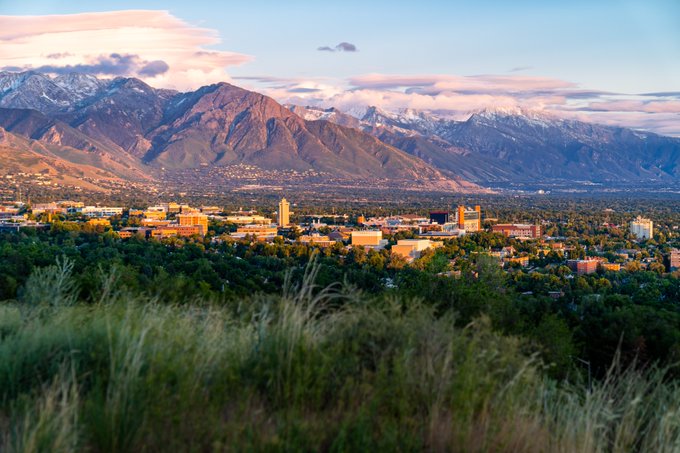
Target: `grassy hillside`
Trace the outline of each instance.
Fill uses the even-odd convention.
[[[118,272],[102,273],[97,300],[90,304],[76,302],[70,262],[36,270],[16,301],[0,303],[0,451],[106,451],[411,451],[677,451],[680,446],[680,389],[657,370],[641,372],[612,369],[607,378],[592,385],[561,384],[547,379],[537,358],[525,355],[521,341],[493,333],[483,317],[464,328],[454,327],[454,313],[437,313],[422,303],[387,297],[374,300],[352,290],[315,288],[317,266],[309,266],[300,285],[287,284],[281,296],[256,296],[218,307],[195,299],[176,305],[119,290]]]

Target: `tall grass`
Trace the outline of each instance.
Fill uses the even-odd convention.
[[[587,452],[680,451],[680,390],[661,370],[637,371],[613,367],[605,379],[591,389],[545,379],[539,359],[524,354],[521,340],[495,334],[483,317],[463,329],[454,326],[454,313],[438,314],[422,302],[392,298],[372,300],[348,288],[316,288],[314,283],[318,269],[312,264],[297,287],[289,278],[281,297],[257,296],[226,307],[207,303],[173,306],[146,296],[126,294],[117,283],[118,274],[103,274],[100,294],[89,304],[77,303],[67,261],[31,277],[20,301],[0,304],[0,451],[202,451],[281,450],[374,451],[378,450]],[[43,281],[56,285],[55,300],[50,299]]]

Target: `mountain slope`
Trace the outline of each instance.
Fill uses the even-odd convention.
[[[103,162],[101,157],[73,148],[54,145],[48,145],[10,133],[0,127],[0,175],[6,175],[20,173],[40,174],[56,183],[82,187],[96,191],[104,190],[98,182],[104,181],[121,182],[121,178],[114,173],[102,169],[108,166],[115,168],[115,164]]]
[[[391,113],[370,106],[358,122],[361,130],[377,137],[384,142],[403,150],[446,172],[480,183],[505,181],[514,182],[535,182],[557,180],[587,180],[603,182],[665,181],[680,182],[680,139],[639,132],[624,128],[606,126],[552,117],[533,112],[517,111],[485,111],[471,115],[467,121],[455,121],[411,110]],[[294,106],[292,109],[304,117],[326,116],[330,121],[348,122],[347,115],[334,111]]]
[[[136,171],[153,174],[159,169],[169,170],[242,163],[273,170],[312,170],[347,179],[361,179],[370,183],[371,179],[404,180],[416,185],[458,190],[481,190],[476,186],[458,178],[453,179],[426,163],[361,131],[324,121],[307,121],[266,96],[224,83],[203,87],[193,92],[183,93],[155,89],[136,79],[123,78],[101,80],[78,76],[52,78],[36,73],[0,74],[0,118],[0,125],[15,133],[39,141],[107,155]]]

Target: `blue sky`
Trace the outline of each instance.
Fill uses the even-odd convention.
[[[0,15],[11,16],[68,14],[136,9],[163,10],[192,27],[213,30],[220,42],[202,43],[201,48],[247,55],[250,59],[227,67],[225,73],[237,83],[266,92],[279,99],[286,96],[286,90],[317,90],[315,95],[298,101],[323,103],[324,99],[334,99],[350,104],[347,94],[338,99],[339,92],[366,88],[351,82],[368,74],[465,77],[490,76],[530,77],[563,81],[572,84],[574,89],[616,93],[590,101],[609,101],[606,111],[614,117],[609,105],[617,105],[619,117],[632,117],[631,106],[620,102],[634,100],[644,107],[637,113],[664,113],[663,121],[677,119],[678,114],[669,102],[679,102],[677,97],[664,97],[653,100],[665,103],[659,112],[649,112],[650,98],[631,98],[626,96],[655,92],[680,92],[680,1],[493,1],[489,0],[475,1],[276,1],[264,0],[211,2],[205,1],[14,1],[0,0]],[[340,42],[353,43],[358,52],[323,52],[316,49],[322,46],[335,47]],[[384,89],[404,93],[423,88],[407,84]],[[511,83],[498,88],[510,97],[515,86]],[[593,112],[587,104],[570,103],[569,108],[587,105],[581,112]],[[409,106],[435,105],[421,100]],[[395,107],[401,101],[393,99],[385,107]],[[535,105],[543,105],[550,100],[542,98]],[[442,104],[444,110],[450,107],[450,102]],[[241,79],[255,76],[263,80]]]

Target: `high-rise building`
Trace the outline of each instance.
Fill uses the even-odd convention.
[[[630,225],[630,232],[638,239],[649,239],[653,237],[653,222],[649,219],[639,216],[631,222]]]
[[[290,222],[289,216],[290,212],[289,209],[291,204],[284,198],[282,198],[278,206],[278,226],[283,227],[287,226]]]
[[[472,232],[481,231],[482,228],[481,223],[481,208],[478,204],[472,209],[467,208],[464,206],[458,206],[457,211],[457,221],[459,229],[463,229],[467,232]]]
[[[195,226],[199,227],[199,235],[205,235],[208,230],[208,216],[204,214],[197,212],[192,213],[182,214],[176,215],[180,226]]]

